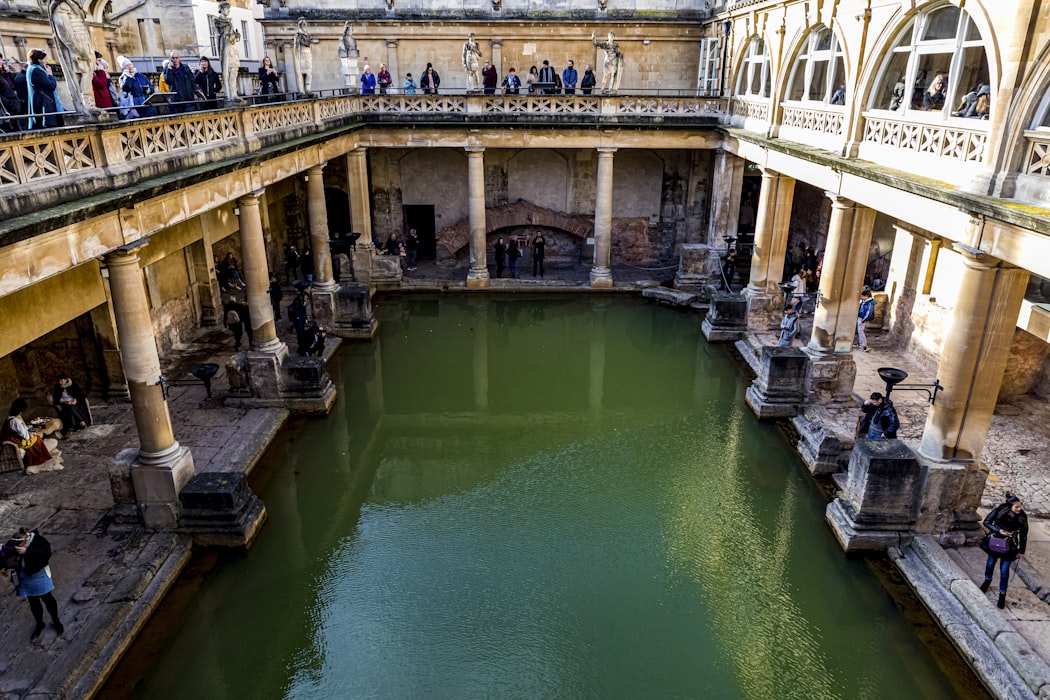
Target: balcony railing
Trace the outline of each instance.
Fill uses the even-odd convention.
[[[1025,131],[1027,146],[1024,164],[1023,174],[1050,177],[1050,131],[1039,130]]]
[[[894,149],[959,161],[965,163],[979,163],[983,161],[988,138],[986,122],[975,122],[979,126],[968,126],[949,121],[930,122],[900,119],[875,113],[866,113],[864,133],[862,143],[878,146],[888,146]]]
[[[708,122],[723,115],[727,104],[725,99],[670,95],[495,95],[461,94],[365,96],[332,94],[314,99],[240,106],[231,108],[0,135],[0,191],[18,192],[19,186],[35,186],[40,181],[53,180],[58,188],[70,184],[59,179],[74,174],[78,180],[105,169],[108,187],[122,187],[121,174],[131,183],[136,168],[148,161],[151,173],[159,173],[181,162],[204,163],[210,149],[220,149],[224,157],[248,152],[262,145],[281,143],[291,135],[305,135],[355,120],[394,119],[441,115],[452,121],[521,120],[546,121],[553,117],[575,122],[645,123],[676,118]],[[0,215],[10,216],[22,213],[19,202],[0,198]]]

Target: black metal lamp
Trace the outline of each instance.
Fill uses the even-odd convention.
[[[791,305],[792,296],[796,286],[787,282],[778,283],[778,286],[781,290],[784,296],[784,306],[786,307]]]
[[[940,384],[938,379],[935,379],[932,384],[902,384],[901,382],[909,376],[907,372],[897,368],[887,367],[877,368],[877,372],[885,384],[885,397],[888,398],[894,389],[901,390],[906,390],[923,391],[927,393],[929,403],[933,405],[935,404],[937,393],[945,388]]]

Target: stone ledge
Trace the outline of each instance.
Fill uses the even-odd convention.
[[[1034,651],[1029,643],[1018,632],[1007,632],[998,636],[995,641],[995,645],[1010,662],[1011,666],[1015,669],[1033,690],[1050,687],[1050,668],[1044,660]]]
[[[928,535],[916,536],[912,542],[911,547],[918,555],[941,584],[950,587],[957,581],[961,580],[970,581],[970,579],[952,559],[949,554]]]

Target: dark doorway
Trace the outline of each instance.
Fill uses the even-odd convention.
[[[350,207],[348,195],[340,189],[325,187],[326,208],[330,238],[335,234],[351,233],[351,225]]]
[[[416,229],[420,241],[418,257],[422,260],[434,260],[436,256],[436,232],[434,206],[430,205],[403,205],[406,236],[409,229]]]

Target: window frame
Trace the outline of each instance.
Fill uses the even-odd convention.
[[[787,94],[793,93],[796,86],[796,80],[802,79],[802,97],[786,96],[784,102],[808,103],[812,105],[837,106],[841,105],[832,105],[831,100],[837,88],[836,83],[846,84],[845,53],[843,45],[835,31],[831,27],[819,26],[813,28],[805,37],[798,52],[795,56],[787,84]],[[810,97],[815,69],[815,63],[827,63],[825,74],[822,99],[814,99]],[[816,48],[826,36],[830,36],[830,46],[824,50]],[[843,76],[836,75],[841,58]],[[799,76],[800,63],[805,62],[804,74]]]
[[[750,98],[769,99],[772,87],[771,80],[771,60],[768,51],[768,44],[760,35],[753,35],[749,40],[741,60],[733,95],[739,97]],[[759,92],[751,92],[750,89],[755,77],[754,73],[756,66],[759,67]],[[760,48],[761,53],[757,53]]]

